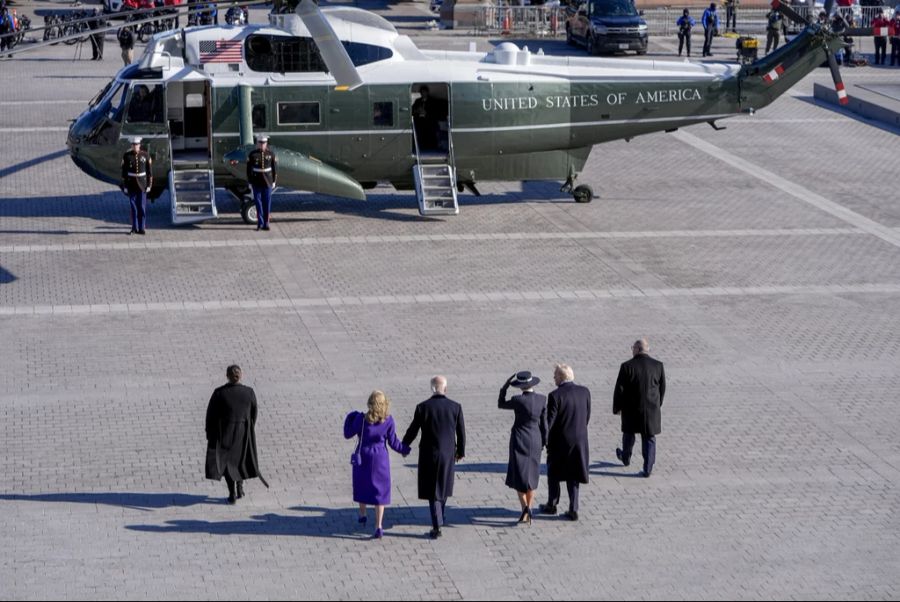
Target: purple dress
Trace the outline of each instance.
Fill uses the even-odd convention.
[[[371,424],[365,421],[365,413],[354,411],[346,417],[344,427],[344,437],[348,439],[359,436],[362,429],[362,443],[360,451],[362,460],[361,465],[352,467],[353,487],[353,500],[358,503],[373,505],[389,505],[391,501],[390,459],[387,446],[397,452],[405,455],[410,452],[410,447],[402,443],[396,434],[394,420],[390,415],[380,424]]]

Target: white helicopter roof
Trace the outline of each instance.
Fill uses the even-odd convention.
[[[356,68],[362,79],[367,84],[388,84],[436,80],[434,62],[441,61],[440,81],[521,81],[524,77],[530,81],[622,81],[698,79],[716,80],[735,76],[741,67],[731,64],[608,58],[552,56],[532,52],[509,42],[503,42],[490,52],[467,52],[418,49],[408,36],[399,34],[392,24],[379,15],[354,7],[329,7],[320,9],[340,41],[370,44],[390,49],[392,57]],[[264,73],[251,71],[242,57],[237,63],[205,62],[201,60],[200,46],[202,42],[239,43],[242,47],[248,36],[259,35],[309,37],[309,30],[296,14],[270,15],[270,25],[213,25],[187,28],[159,34],[152,39],[140,61],[142,69],[163,69],[165,79],[206,79],[210,77],[238,77],[251,83],[266,81],[270,83],[307,81],[328,82],[334,80],[328,73]]]

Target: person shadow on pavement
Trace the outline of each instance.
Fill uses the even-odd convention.
[[[298,506],[287,509],[301,514],[293,515],[270,513],[251,516],[247,519],[224,521],[190,520],[169,520],[160,525],[140,524],[127,525],[126,529],[150,533],[203,533],[215,535],[259,535],[302,536],[335,539],[361,540],[371,538],[371,531],[359,529],[357,521],[357,509],[352,507],[335,509],[311,506]],[[385,538],[392,537],[419,539],[430,539],[428,531],[430,524],[427,505],[420,507],[390,507],[385,517]],[[492,525],[495,517],[518,516],[513,510],[504,508],[458,508],[450,506],[446,514],[447,527],[464,524],[483,525]],[[397,526],[416,528],[416,532],[396,531]],[[508,521],[496,526],[513,526],[515,521]]]
[[[103,492],[99,493],[57,493],[28,495],[24,494],[0,494],[0,501],[15,501],[95,504],[113,506],[147,511],[173,507],[188,507],[200,504],[218,505],[224,503],[220,499],[203,495],[194,495],[174,493],[128,493]]]

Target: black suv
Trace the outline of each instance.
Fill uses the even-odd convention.
[[[569,45],[582,44],[586,47],[589,54],[597,54],[601,52],[616,52],[633,50],[640,54],[646,54],[648,43],[648,26],[636,9],[633,0],[588,0],[579,4],[570,4],[567,8],[566,38]]]

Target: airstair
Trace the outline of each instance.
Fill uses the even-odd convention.
[[[214,173],[207,155],[203,153],[187,153],[171,154],[171,169],[169,173],[169,189],[171,201],[171,215],[173,224],[180,225],[197,223],[217,217],[215,198]]]
[[[457,215],[459,211],[452,141],[448,130],[447,143],[447,151],[420,151],[419,143],[413,126],[413,133],[416,156],[416,163],[413,168],[413,174],[420,215],[424,216],[447,215]]]

